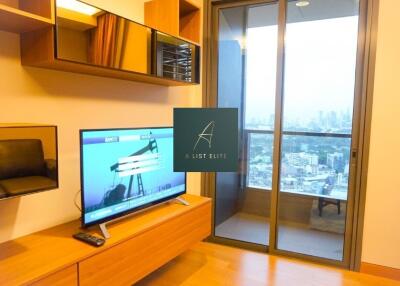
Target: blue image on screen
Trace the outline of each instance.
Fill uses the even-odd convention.
[[[132,129],[97,131],[82,131],[81,135],[82,161],[82,178],[84,214],[84,223],[88,224],[105,219],[111,216],[137,208],[165,198],[184,193],[186,189],[184,172],[173,172],[173,128],[151,128],[149,129]]]

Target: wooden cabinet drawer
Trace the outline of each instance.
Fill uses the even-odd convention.
[[[78,279],[77,266],[75,263],[75,265],[68,267],[39,280],[29,285],[38,286],[77,286],[78,284]]]
[[[81,286],[88,285],[131,285],[175,257],[182,253],[192,245],[208,236],[211,231],[211,203],[207,203],[196,208],[191,211],[164,222],[154,227],[102,252],[80,262],[79,265],[79,281]]]

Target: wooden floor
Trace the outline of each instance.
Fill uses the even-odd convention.
[[[142,286],[148,285],[165,286],[194,286],[233,285],[256,286],[261,285],[292,286],[319,286],[356,285],[373,286],[400,285],[400,283],[393,280],[378,277],[304,262],[297,260],[273,256],[229,247],[210,243],[202,242],[136,284]]]

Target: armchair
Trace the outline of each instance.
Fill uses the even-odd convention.
[[[16,139],[14,140],[0,140],[0,198],[21,195],[36,191],[55,188],[58,186],[57,177],[57,165],[55,160],[45,160],[41,139]]]

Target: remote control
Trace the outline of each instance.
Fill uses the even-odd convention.
[[[105,243],[105,239],[97,237],[93,235],[86,233],[80,232],[75,234],[72,236],[76,239],[97,247],[101,246]]]

